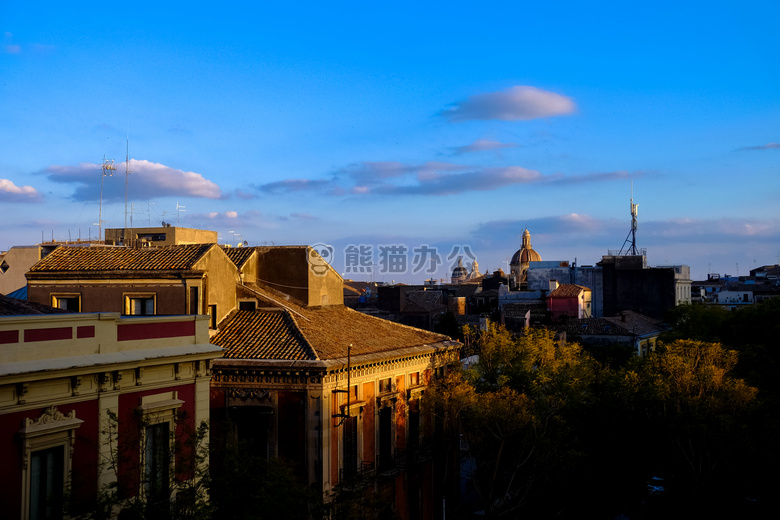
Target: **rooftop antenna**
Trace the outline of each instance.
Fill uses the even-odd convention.
[[[180,213],[182,212],[186,212],[186,206],[181,205],[177,202],[176,208],[177,214],[177,226],[179,225],[180,219]]]
[[[125,215],[123,243],[127,246],[127,236],[128,228],[127,224],[128,216],[128,182],[129,174],[133,173],[129,168],[129,131],[127,139],[126,144],[125,182]],[[132,216],[131,219],[132,222]]]
[[[114,164],[114,159],[107,160],[104,155],[102,166],[101,183],[100,197],[99,208],[99,217],[98,221],[99,231],[98,242],[102,241],[102,222],[103,224],[102,215],[103,182],[106,176],[112,176],[114,171],[118,168]]]
[[[630,204],[632,221],[631,224],[631,229],[618,255],[619,256],[623,255],[624,249],[626,255],[638,256],[639,254],[636,245],[637,218],[638,212],[638,204],[633,204],[633,180],[631,183],[631,195]]]

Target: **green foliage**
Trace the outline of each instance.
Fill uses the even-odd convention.
[[[465,448],[467,458],[474,463],[470,478],[478,505],[489,516],[513,515],[522,507],[533,488],[547,485],[564,469],[573,452],[564,442],[570,429],[569,420],[576,420],[579,407],[586,406],[590,398],[590,388],[598,374],[597,364],[575,344],[557,344],[552,332],[541,329],[533,330],[519,337],[499,327],[491,327],[478,335],[467,329],[466,336],[476,344],[479,360],[472,370],[451,373],[435,383],[426,395],[424,406],[433,411],[445,438],[462,440],[459,446]]]
[[[612,367],[600,364],[574,343],[559,344],[548,330],[531,330],[520,338],[499,327],[479,334],[466,330],[467,341],[472,340],[480,357],[473,369],[452,373],[434,383],[423,404],[434,412],[442,441],[472,464],[466,464],[473,493],[464,497],[461,508],[483,511],[486,517],[598,516],[611,518],[623,513],[651,518],[668,516],[674,510],[687,511],[705,497],[717,508],[739,513],[746,505],[744,497],[753,482],[749,470],[758,463],[749,427],[756,409],[758,390],[735,375],[739,354],[716,343],[699,340],[675,340],[659,346],[656,352],[644,358],[637,357]],[[667,490],[662,498],[648,499],[647,481],[655,476],[664,476]],[[460,473],[449,467],[450,479]]]

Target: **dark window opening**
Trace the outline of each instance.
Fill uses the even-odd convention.
[[[381,472],[393,467],[392,451],[392,408],[388,407],[380,408],[379,417],[379,459],[378,466]]]
[[[257,302],[255,301],[243,301],[239,302],[239,310],[244,311],[255,311],[256,309]]]
[[[209,328],[215,330],[217,329],[217,305],[208,305],[209,324]]]
[[[130,297],[128,303],[128,315],[142,316],[153,315],[155,314],[154,303],[154,297]]]
[[[151,511],[160,511],[159,517],[164,517],[164,511],[168,511],[170,500],[170,476],[169,472],[170,454],[170,423],[164,422],[145,427],[145,446],[144,487],[148,503]]]
[[[52,448],[32,452],[30,463],[30,520],[50,520],[62,518],[62,509],[64,469],[64,446],[57,446]]]
[[[349,417],[344,419],[343,442],[344,455],[343,457],[344,479],[347,480],[355,476],[357,471],[357,417]]]
[[[194,314],[192,315],[200,314],[199,309],[199,287],[190,287],[190,297],[189,314]]]
[[[74,312],[79,312],[80,302],[80,298],[77,296],[70,296],[68,297],[55,297],[55,307],[66,310]]]

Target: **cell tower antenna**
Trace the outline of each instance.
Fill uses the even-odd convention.
[[[619,253],[619,256],[624,254],[625,250],[625,255],[638,256],[639,252],[636,246],[636,233],[638,225],[637,221],[638,209],[638,204],[633,204],[633,180],[631,183],[631,192],[630,207],[632,220],[631,223],[631,229]]]
[[[129,168],[129,131],[126,143],[125,184],[125,215],[123,243],[127,246],[128,224],[128,182],[129,176],[132,172]],[[132,222],[132,216],[131,219]]]
[[[118,168],[114,164],[114,159],[107,160],[104,154],[102,166],[101,183],[99,206],[99,217],[98,221],[99,231],[98,242],[103,241],[102,234],[102,226],[103,222],[102,217],[102,208],[103,190],[104,178],[107,176],[112,176],[114,171]]]

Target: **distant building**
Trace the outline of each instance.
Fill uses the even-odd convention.
[[[599,264],[603,268],[604,315],[613,315],[624,310],[631,310],[655,318],[662,318],[667,311],[677,306],[691,301],[690,290],[691,283],[688,266],[658,267],[647,267],[645,255],[606,255]]]
[[[550,290],[547,295],[547,304],[551,319],[556,320],[564,318],[572,318],[579,319],[591,317],[591,291],[589,288],[574,284],[559,284],[553,279],[550,283]]]
[[[659,335],[669,329],[660,321],[629,310],[621,312],[615,316],[604,318],[589,318],[568,320],[554,324],[555,330],[566,333],[567,339],[591,347],[624,346],[637,356],[644,356],[655,349]]]
[[[530,262],[538,261],[542,260],[541,256],[531,246],[530,232],[525,228],[522,237],[522,245],[520,249],[515,252],[510,262],[510,274],[512,281],[513,287],[524,289],[526,282],[526,274]]]
[[[465,282],[468,278],[469,274],[467,270],[464,266],[462,261],[462,257],[459,256],[457,266],[453,270],[451,277],[451,284],[457,284]]]
[[[140,246],[162,246],[196,244],[215,244],[219,241],[217,231],[187,228],[174,226],[168,224],[160,227],[132,228],[110,228],[105,230],[105,244],[124,245],[135,247]]]
[[[57,247],[57,245],[15,246],[5,252],[0,253],[0,294],[5,295],[18,290],[26,286],[27,282],[25,275],[31,267]]]

